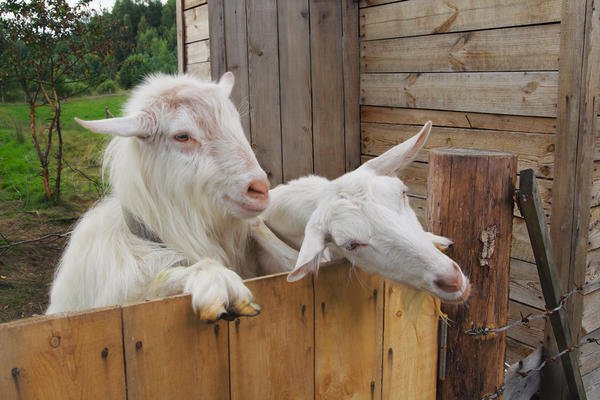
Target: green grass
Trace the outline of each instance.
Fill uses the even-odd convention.
[[[73,121],[74,117],[85,119],[100,119],[105,117],[105,106],[115,115],[119,115],[122,105],[127,97],[124,93],[119,95],[87,97],[70,99],[64,102],[62,108],[62,116],[64,147],[63,152],[65,163],[62,179],[62,197],[65,204],[88,204],[100,195],[102,188],[95,182],[100,182],[101,153],[110,137],[94,134],[82,128]],[[47,207],[43,197],[42,181],[40,175],[40,166],[30,134],[29,125],[29,110],[25,104],[0,104],[0,202],[9,202],[17,204],[18,208],[29,210]],[[47,107],[39,107],[36,115],[41,127],[47,125],[52,111]],[[86,177],[91,177],[92,181]]]

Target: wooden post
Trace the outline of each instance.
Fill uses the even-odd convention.
[[[428,198],[429,220],[432,232],[452,238],[455,243],[448,255],[456,261],[471,281],[472,289],[468,303],[463,305],[445,305],[443,309],[448,315],[450,322],[448,336],[445,378],[438,383],[438,399],[479,399],[501,386],[504,380],[505,333],[476,336],[469,335],[464,332],[475,327],[498,327],[506,324],[508,311],[509,269],[513,211],[513,196],[516,178],[516,156],[506,153],[477,150],[457,149],[432,150],[429,157]]]

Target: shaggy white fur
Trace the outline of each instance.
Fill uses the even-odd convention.
[[[253,224],[250,219],[259,214],[268,204],[268,182],[265,172],[260,168],[242,129],[238,113],[229,98],[234,81],[233,74],[227,72],[218,83],[204,82],[187,75],[175,76],[158,75],[150,77],[134,90],[124,109],[124,117],[97,121],[77,121],[94,132],[116,135],[105,152],[104,168],[109,171],[111,193],[83,216],[75,229],[57,270],[51,291],[48,314],[137,301],[152,297],[191,292],[193,305],[203,319],[214,320],[229,312],[244,315],[254,315],[260,310],[240,277],[254,277],[258,272],[250,238]],[[160,239],[160,244],[141,236],[127,224],[126,216],[140,222],[144,229]]]

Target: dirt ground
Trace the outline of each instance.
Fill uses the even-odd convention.
[[[32,212],[18,211],[14,205],[6,202],[0,204],[0,323],[43,313],[48,303],[48,294],[55,267],[67,241],[67,237],[63,235],[71,230],[81,211],[55,207],[51,209]],[[22,241],[32,240],[36,241],[18,244]],[[35,240],[43,237],[47,237],[41,240]]]

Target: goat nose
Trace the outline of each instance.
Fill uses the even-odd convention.
[[[246,194],[251,198],[258,200],[262,200],[264,201],[268,200],[269,182],[265,180],[255,180],[250,182]]]
[[[462,288],[463,282],[463,276],[461,271],[458,265],[453,261],[453,270],[451,274],[442,277],[435,280],[434,283],[442,290],[449,293],[458,291]]]

